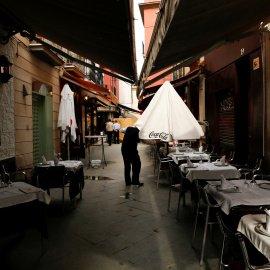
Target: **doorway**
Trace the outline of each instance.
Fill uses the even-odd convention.
[[[52,160],[54,156],[53,131],[53,110],[52,97],[49,93],[47,94],[44,84],[39,89],[38,91],[36,89],[38,84],[33,83],[32,94],[32,111],[33,133],[33,165],[39,164],[42,160],[43,154],[47,160]],[[42,92],[44,90],[46,92]],[[43,90],[39,91],[41,89]]]

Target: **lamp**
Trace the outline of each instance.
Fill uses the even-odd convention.
[[[84,101],[86,101],[90,98],[86,95],[83,97]]]
[[[6,56],[2,55],[0,57],[0,79],[2,83],[7,83],[10,78],[13,77],[12,72],[12,63],[9,62]]]
[[[27,89],[25,85],[23,83],[23,96],[28,96],[29,94]]]

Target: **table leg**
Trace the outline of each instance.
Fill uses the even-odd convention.
[[[89,169],[91,167],[90,154],[90,142],[89,140],[87,145],[88,149],[88,165],[87,169]]]
[[[102,156],[103,170],[104,168],[104,163],[107,167],[106,159],[105,158],[105,154],[104,147],[103,138],[101,138],[102,148]]]

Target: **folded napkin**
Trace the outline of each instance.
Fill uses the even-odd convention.
[[[264,209],[264,210],[266,214],[266,231],[269,232],[270,232],[270,210],[266,209]]]
[[[220,157],[220,161],[221,165],[225,165],[225,161],[226,157],[225,154],[221,159]]]
[[[191,162],[189,157],[187,157],[187,167],[194,167],[194,164]]]
[[[54,165],[57,166],[58,166],[59,163],[59,159],[56,157],[54,157]]]
[[[42,163],[43,165],[47,164],[47,162],[45,156],[43,154],[42,159]]]
[[[230,189],[234,187],[234,185],[228,181],[226,179],[223,174],[220,174],[221,184],[220,190],[221,188],[221,190]]]
[[[200,146],[199,148],[199,152],[203,152],[203,146]]]

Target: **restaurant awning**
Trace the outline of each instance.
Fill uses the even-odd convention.
[[[125,110],[137,113],[140,113],[140,111],[129,107],[125,106],[121,104],[118,104],[118,107]]]
[[[201,71],[200,69],[197,69],[193,71],[184,76],[181,77],[170,82],[173,86],[175,89],[178,86],[180,86],[189,81],[199,76]],[[159,85],[158,85],[151,87],[146,88],[143,93],[144,97],[146,95],[152,94],[157,92],[158,90],[162,85],[163,84]]]
[[[146,88],[141,96],[138,106],[139,109],[144,111],[147,107],[148,105],[151,101],[155,94],[162,85],[159,85],[155,86]],[[198,77],[201,73],[201,69],[199,68],[192,71],[186,75],[174,80],[170,82],[173,87],[178,91],[179,88],[186,83]]]
[[[57,44],[121,75],[133,81],[137,80],[134,36],[133,9],[133,0],[126,1],[98,0],[100,1],[79,0],[75,1],[71,0],[48,0],[44,1],[18,0],[0,0],[0,22],[8,29],[11,36],[17,32],[28,31],[33,37],[37,34]]]
[[[171,1],[161,0],[150,43],[139,79],[137,96],[139,96],[144,87],[151,85],[155,81],[146,82],[149,76],[175,65],[175,69],[185,66],[223,45],[237,40],[250,34],[244,32],[263,21],[270,16],[270,6],[268,0],[262,0],[258,1],[250,0],[227,0],[229,1],[217,0],[213,1],[209,0],[202,1],[198,0],[191,1],[187,0],[179,0]],[[163,77],[167,74],[172,73],[173,68],[159,77]],[[257,33],[263,30],[264,29],[258,29]]]
[[[109,96],[109,92],[110,90],[103,87],[95,84],[89,81],[85,81],[85,80],[79,78],[67,73],[68,72],[62,72],[64,73],[60,74],[60,78],[61,78],[69,82],[74,84],[87,91],[90,95],[90,97],[94,97],[98,99],[102,104],[106,105],[110,105],[111,103],[105,96],[104,98],[104,94],[108,94]]]
[[[53,66],[62,66],[64,63],[64,61],[54,53],[50,50],[45,47],[41,44],[31,44],[30,43],[29,48],[32,54],[39,58],[43,61]]]

